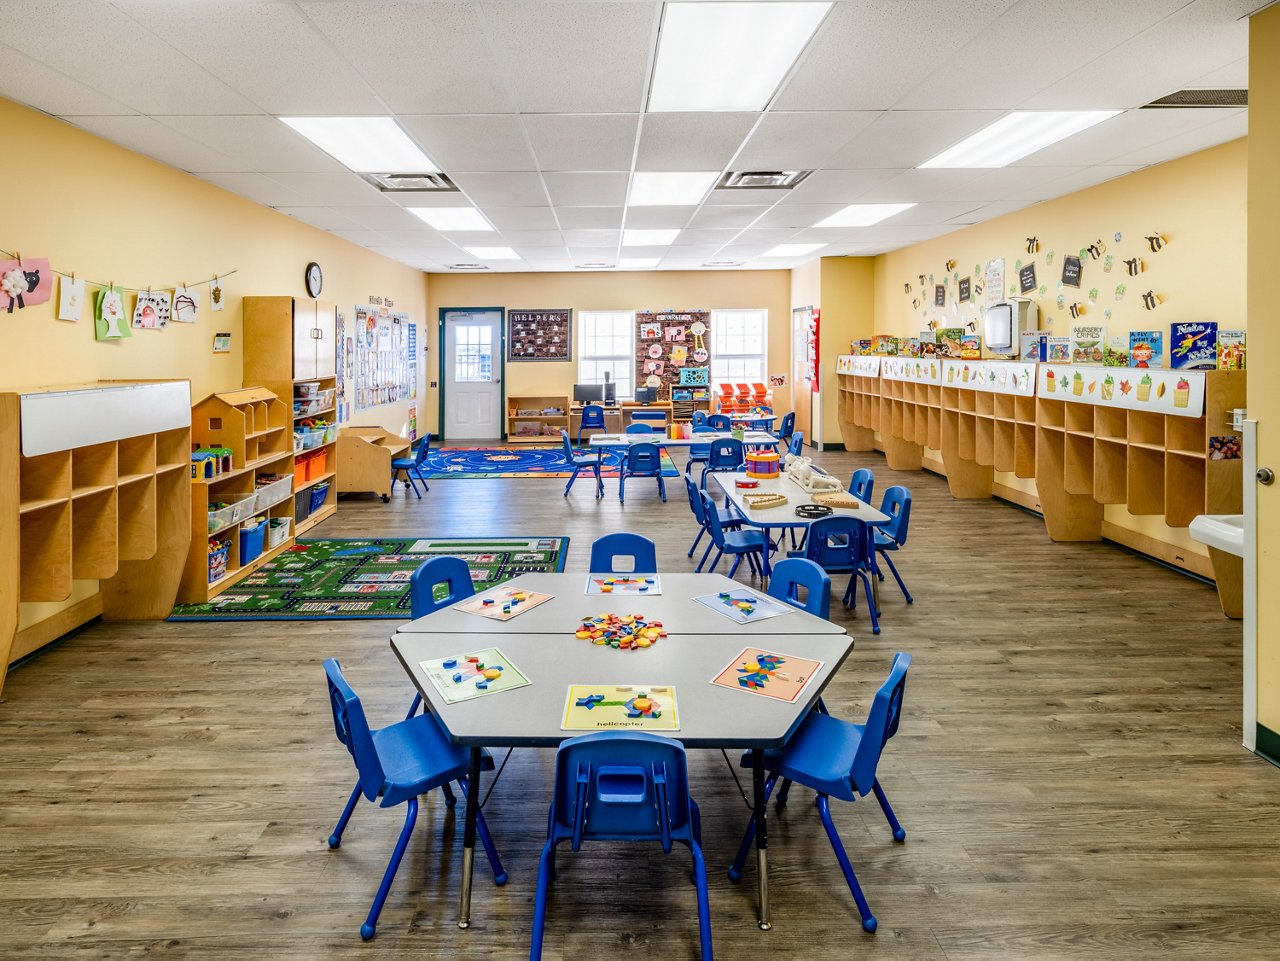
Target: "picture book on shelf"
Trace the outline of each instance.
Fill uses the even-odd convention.
[[[1218,343],[1217,348],[1218,368],[1224,370],[1246,370],[1246,331],[1242,329],[1223,329],[1218,331]]]
[[[958,358],[961,356],[963,328],[957,327],[938,328],[935,332],[937,339],[937,356],[944,357]]]
[[[961,338],[961,359],[981,359],[981,338],[975,327],[973,331],[965,330]]]
[[[1098,325],[1073,325],[1071,329],[1071,341],[1070,350],[1072,363],[1094,365],[1102,365],[1104,358],[1105,327]]]
[[[889,335],[873,335],[873,353],[877,355],[893,356],[898,353],[898,346],[896,337]]]
[[[920,332],[918,337],[919,355],[923,357],[931,357],[936,356],[938,349],[938,340],[937,333],[932,330],[926,330]]]
[[[1129,335],[1129,357],[1128,366],[1135,368],[1143,368],[1158,369],[1164,367],[1164,343],[1163,332],[1158,330],[1132,331]]]
[[[873,352],[873,343],[871,339],[859,339],[853,343],[855,354],[861,356],[870,356]]]
[[[1107,338],[1104,349],[1103,365],[1110,367],[1128,367],[1130,354],[1129,339],[1127,335],[1115,335]]]
[[[1046,339],[1046,351],[1048,363],[1067,363],[1071,361],[1071,343],[1068,337],[1051,336]]]
[[[1042,362],[1047,360],[1047,347],[1048,333],[1044,331],[1024,331],[1019,334],[1021,347],[1019,357],[1022,361],[1031,362]]]
[[[1171,368],[1176,370],[1189,369],[1215,369],[1217,365],[1217,322],[1172,323],[1170,329],[1169,355]]]
[[[901,352],[910,357],[917,357],[921,356],[921,346],[920,341],[916,338],[900,339]]]

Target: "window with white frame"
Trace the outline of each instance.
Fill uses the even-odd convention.
[[[711,311],[711,383],[766,383],[767,333],[768,312],[764,309],[724,309]]]
[[[606,372],[614,384],[618,400],[634,398],[633,372],[635,363],[634,337],[635,333],[635,317],[633,311],[580,311],[578,315],[579,343],[578,384],[604,384]]]

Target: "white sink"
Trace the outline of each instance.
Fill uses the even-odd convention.
[[[1194,518],[1189,527],[1189,534],[1195,541],[1240,557],[1244,557],[1244,539],[1243,514],[1231,515],[1201,515]]]

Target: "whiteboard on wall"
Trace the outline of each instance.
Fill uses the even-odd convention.
[[[191,426],[190,386],[187,381],[128,384],[20,394],[21,442],[23,456],[33,456]]]

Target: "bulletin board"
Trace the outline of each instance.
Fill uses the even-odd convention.
[[[411,379],[410,324],[407,315],[389,312],[386,308],[356,306],[354,324],[349,333],[353,349],[349,361],[353,373],[354,407],[356,412],[411,399],[414,387]]]
[[[511,309],[507,311],[508,334],[507,339],[507,362],[572,361],[572,309],[533,310]]]
[[[690,388],[707,387],[710,383],[711,339],[710,312],[706,310],[683,310],[679,311],[637,311],[635,382],[636,387],[654,386],[659,389],[659,400],[671,400],[671,388]]]

